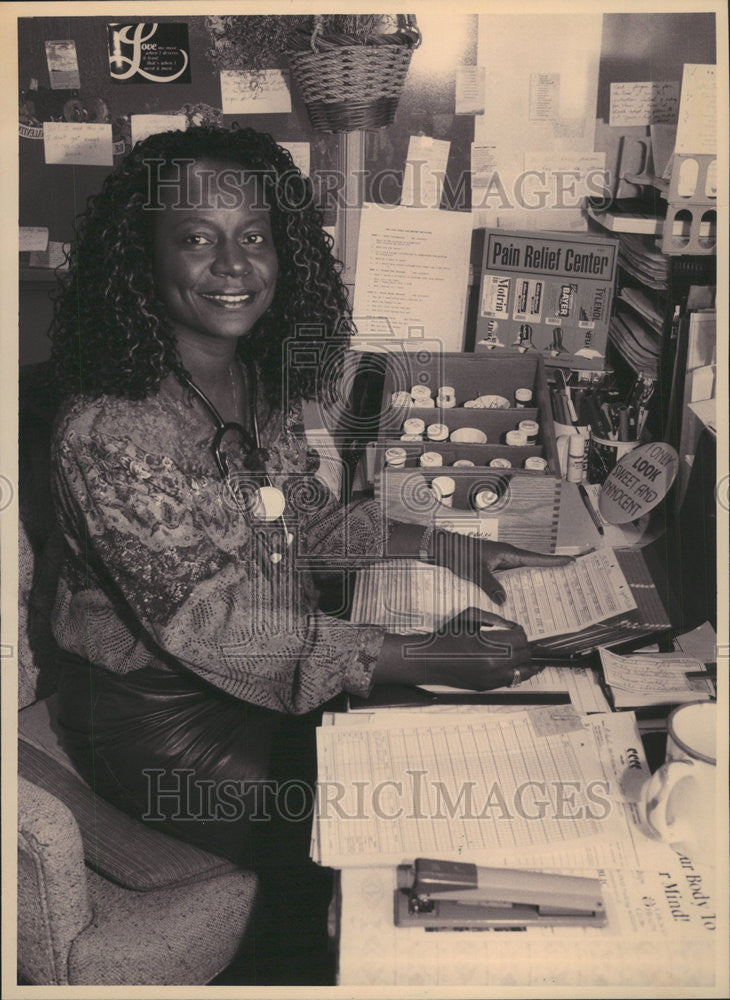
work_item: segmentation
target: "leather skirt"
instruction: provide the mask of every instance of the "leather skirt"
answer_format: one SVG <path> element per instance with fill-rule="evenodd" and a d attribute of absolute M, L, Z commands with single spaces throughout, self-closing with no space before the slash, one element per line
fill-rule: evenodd
<path fill-rule="evenodd" d="M 254 706 L 219 691 L 191 673 L 160 665 L 120 676 L 82 661 L 69 660 L 64 667 L 59 686 L 59 720 L 67 751 L 83 776 L 101 797 L 156 828 L 255 870 L 308 857 L 316 768 L 314 730 L 322 711 L 297 718 Z"/>

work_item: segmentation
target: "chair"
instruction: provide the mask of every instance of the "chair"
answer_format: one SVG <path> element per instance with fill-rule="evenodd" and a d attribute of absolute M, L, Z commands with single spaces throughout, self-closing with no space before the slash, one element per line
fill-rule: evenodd
<path fill-rule="evenodd" d="M 230 963 L 240 948 L 256 898 L 257 877 L 232 863 L 148 827 L 95 796 L 64 751 L 58 737 L 55 707 L 54 645 L 50 631 L 50 613 L 60 562 L 60 545 L 53 526 L 48 485 L 48 450 L 52 415 L 45 406 L 40 368 L 21 373 L 20 427 L 19 640 L 18 644 L 19 694 L 18 974 L 22 982 L 41 985 L 192 985 L 208 983 Z"/>

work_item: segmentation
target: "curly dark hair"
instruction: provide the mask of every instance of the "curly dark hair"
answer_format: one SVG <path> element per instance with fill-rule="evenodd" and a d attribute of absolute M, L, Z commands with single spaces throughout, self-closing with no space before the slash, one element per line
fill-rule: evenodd
<path fill-rule="evenodd" d="M 263 177 L 279 265 L 276 296 L 270 308 L 238 346 L 239 353 L 250 352 L 257 362 L 266 399 L 275 406 L 281 403 L 284 341 L 297 335 L 324 337 L 328 345 L 326 371 L 336 372 L 353 326 L 339 262 L 331 255 L 332 241 L 322 228 L 322 215 L 314 204 L 311 182 L 299 172 L 288 152 L 267 135 L 249 128 L 200 126 L 157 134 L 137 143 L 118 168 L 107 177 L 99 194 L 90 198 L 86 212 L 77 218 L 68 274 L 54 300 L 54 318 L 52 326 L 51 376 L 54 390 L 62 396 L 81 394 L 92 397 L 107 394 L 141 400 L 154 392 L 169 372 L 186 375 L 156 282 L 153 265 L 153 223 L 156 213 L 148 208 L 157 196 L 150 178 L 160 179 L 180 161 L 219 160 Z M 307 400 L 321 391 L 322 362 L 286 372 L 288 396 Z"/>

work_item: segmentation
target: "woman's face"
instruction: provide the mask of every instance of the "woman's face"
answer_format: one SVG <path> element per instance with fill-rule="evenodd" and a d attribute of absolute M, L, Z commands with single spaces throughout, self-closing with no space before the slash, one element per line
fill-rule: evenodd
<path fill-rule="evenodd" d="M 269 209 L 256 197 L 260 189 L 250 173 L 247 178 L 241 168 L 214 161 L 200 160 L 187 166 L 182 164 L 173 184 L 168 177 L 160 189 L 160 201 L 165 206 L 155 221 L 153 252 L 158 291 L 167 308 L 173 330 L 178 339 L 203 346 L 235 340 L 247 334 L 272 303 L 276 287 L 278 263 L 272 235 Z"/>

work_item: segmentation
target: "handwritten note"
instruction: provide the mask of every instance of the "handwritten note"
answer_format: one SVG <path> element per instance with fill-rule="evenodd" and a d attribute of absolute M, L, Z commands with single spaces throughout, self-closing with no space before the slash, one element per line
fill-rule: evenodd
<path fill-rule="evenodd" d="M 309 176 L 310 172 L 310 143 L 306 142 L 279 142 L 279 144 L 290 153 L 295 164 L 304 176 Z"/>
<path fill-rule="evenodd" d="M 257 73 L 224 70 L 220 73 L 222 108 L 224 114 L 246 113 L 251 114 L 291 113 L 291 100 L 288 71 L 268 69 Z"/>
<path fill-rule="evenodd" d="M 609 126 L 623 126 L 646 125 L 661 123 L 671 123 L 677 120 L 679 101 L 679 86 L 677 81 L 649 81 L 645 82 L 627 82 L 611 83 Z"/>
<path fill-rule="evenodd" d="M 21 227 L 19 231 L 19 252 L 36 251 L 43 252 L 48 248 L 49 232 L 48 227 Z"/>
<path fill-rule="evenodd" d="M 450 142 L 420 135 L 410 137 L 404 175 L 400 205 L 412 207 L 438 209 L 440 204 L 443 184 L 450 147 Z"/>
<path fill-rule="evenodd" d="M 486 67 L 482 66 L 458 66 L 456 70 L 455 95 L 455 114 L 484 114 L 485 105 Z"/>
<path fill-rule="evenodd" d="M 560 73 L 530 73 L 529 107 L 529 118 L 530 122 L 547 121 L 555 121 L 558 116 L 560 89 Z"/>
<path fill-rule="evenodd" d="M 131 138 L 133 147 L 136 142 L 141 141 L 151 135 L 172 130 L 186 130 L 188 122 L 187 117 L 183 114 L 174 115 L 154 114 L 132 114 L 131 119 Z"/>
<path fill-rule="evenodd" d="M 692 64 L 685 64 L 683 75 L 676 144 L 676 154 L 717 154 L 717 146 L 716 66 L 712 65 Z"/>
<path fill-rule="evenodd" d="M 49 72 L 51 89 L 79 89 L 80 83 L 79 70 L 75 42 L 71 40 L 45 41 L 46 60 Z"/>
<path fill-rule="evenodd" d="M 113 166 L 112 138 L 112 124 L 53 122 L 45 122 L 44 127 L 44 139 L 45 163 L 50 164 L 85 165 Z"/>

